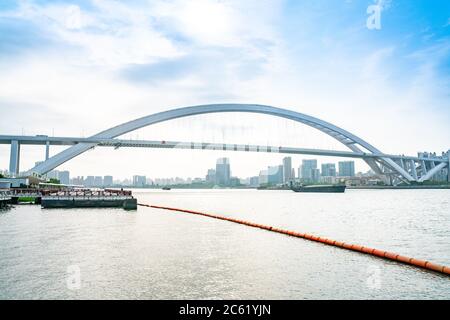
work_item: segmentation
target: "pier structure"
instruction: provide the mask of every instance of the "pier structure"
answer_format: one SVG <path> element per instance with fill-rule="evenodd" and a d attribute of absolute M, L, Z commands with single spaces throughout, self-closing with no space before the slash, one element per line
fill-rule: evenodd
<path fill-rule="evenodd" d="M 59 190 L 44 191 L 42 192 L 41 203 L 42 208 L 87 208 L 91 207 L 98 208 L 109 208 L 113 207 L 118 208 L 122 208 L 126 210 L 137 210 L 137 199 L 133 197 L 131 191 L 107 189 L 101 190 L 82 189 L 82 190 Z"/>
<path fill-rule="evenodd" d="M 91 207 L 106 208 L 122 208 L 126 210 L 137 210 L 137 199 L 134 198 L 131 191 L 110 189 L 101 189 L 97 190 L 91 189 L 63 189 L 59 190 L 26 188 L 22 189 L 14 189 L 0 190 L 0 206 L 4 207 L 8 204 L 17 204 L 25 202 L 30 203 L 39 204 L 44 208 L 87 208 Z"/>

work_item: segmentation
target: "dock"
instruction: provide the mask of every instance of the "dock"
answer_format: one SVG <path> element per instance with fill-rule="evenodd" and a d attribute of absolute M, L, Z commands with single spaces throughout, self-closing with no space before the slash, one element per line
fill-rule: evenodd
<path fill-rule="evenodd" d="M 42 208 L 122 208 L 126 210 L 137 210 L 137 200 L 132 195 L 131 191 L 107 189 L 103 190 L 94 190 L 86 189 L 82 190 L 50 191 L 42 192 L 40 203 Z"/>
<path fill-rule="evenodd" d="M 28 188 L 18 189 L 13 188 L 8 190 L 0 190 L 0 207 L 5 207 L 9 204 L 22 204 L 24 203 L 40 205 L 44 209 L 51 208 L 122 208 L 126 210 L 137 210 L 137 199 L 134 198 L 131 191 L 110 189 L 101 189 L 97 190 L 89 189 L 38 189 Z"/>

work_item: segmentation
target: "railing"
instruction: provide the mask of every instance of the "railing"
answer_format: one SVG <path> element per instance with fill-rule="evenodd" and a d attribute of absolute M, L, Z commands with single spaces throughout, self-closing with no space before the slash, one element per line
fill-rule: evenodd
<path fill-rule="evenodd" d="M 84 200 L 93 200 L 97 201 L 106 200 L 123 200 L 132 199 L 132 196 L 118 196 L 114 195 L 110 196 L 68 196 L 54 195 L 51 195 L 47 196 L 43 196 L 42 199 L 45 200 L 71 200 L 75 201 Z"/>
<path fill-rule="evenodd" d="M 101 190 L 81 189 L 71 190 L 62 190 L 40 189 L 12 189 L 9 191 L 9 196 L 16 197 L 24 197 L 28 196 L 43 197 L 47 198 L 50 197 L 55 197 L 88 198 L 117 198 L 119 197 L 128 198 L 132 197 L 132 191 L 120 190 L 107 189 Z"/>
<path fill-rule="evenodd" d="M 13 196 L 39 196 L 41 195 L 41 191 L 36 189 L 28 189 L 24 188 L 26 189 L 10 189 L 10 195 Z"/>
<path fill-rule="evenodd" d="M 58 190 L 60 191 L 52 190 L 46 190 L 41 192 L 41 195 L 47 197 L 96 197 L 100 198 L 117 197 L 132 197 L 132 191 L 116 190 L 108 189 L 96 191 L 88 189 L 83 189 L 81 190 Z"/>

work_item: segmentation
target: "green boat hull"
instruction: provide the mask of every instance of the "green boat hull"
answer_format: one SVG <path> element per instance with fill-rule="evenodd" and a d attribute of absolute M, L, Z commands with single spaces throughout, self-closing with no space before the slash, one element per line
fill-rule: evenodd
<path fill-rule="evenodd" d="M 328 193 L 344 193 L 347 186 L 343 185 L 312 185 L 310 186 L 306 186 L 292 187 L 293 192 L 309 192 Z"/>

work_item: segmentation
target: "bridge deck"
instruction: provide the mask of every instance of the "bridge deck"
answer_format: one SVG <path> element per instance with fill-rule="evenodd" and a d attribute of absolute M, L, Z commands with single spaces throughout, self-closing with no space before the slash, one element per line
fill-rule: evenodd
<path fill-rule="evenodd" d="M 71 146 L 80 143 L 92 143 L 102 147 L 113 147 L 118 148 L 123 147 L 146 148 L 188 149 L 207 150 L 242 151 L 247 152 L 264 152 L 273 153 L 296 154 L 325 156 L 359 158 L 365 159 L 369 158 L 382 158 L 399 159 L 421 161 L 448 162 L 448 159 L 440 157 L 422 157 L 398 155 L 379 153 L 372 153 L 332 150 L 316 149 L 306 148 L 265 146 L 257 145 L 228 144 L 197 142 L 164 141 L 148 140 L 131 140 L 112 138 L 113 139 L 95 138 L 59 137 L 37 136 L 22 136 L 0 135 L 0 144 L 11 144 L 12 141 L 17 141 L 21 144 L 28 145 L 61 145 Z"/>

